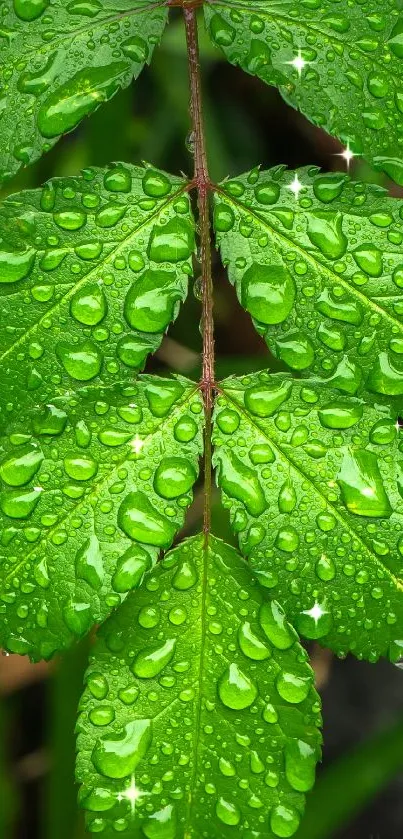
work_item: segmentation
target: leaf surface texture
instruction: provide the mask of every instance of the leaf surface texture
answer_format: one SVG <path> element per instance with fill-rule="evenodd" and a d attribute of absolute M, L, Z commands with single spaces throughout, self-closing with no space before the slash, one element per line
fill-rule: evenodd
<path fill-rule="evenodd" d="M 176 839 L 234 835 L 264 837 L 291 836 L 297 828 L 304 805 L 304 794 L 313 784 L 315 763 L 320 754 L 319 701 L 312 684 L 313 675 L 304 651 L 279 608 L 257 584 L 238 552 L 211 536 L 205 548 L 202 535 L 184 542 L 147 575 L 142 586 L 101 629 L 90 663 L 79 723 L 77 775 L 82 784 L 80 798 L 87 812 L 89 830 L 111 837 L 118 828 L 127 837 L 141 834 L 150 839 Z"/>

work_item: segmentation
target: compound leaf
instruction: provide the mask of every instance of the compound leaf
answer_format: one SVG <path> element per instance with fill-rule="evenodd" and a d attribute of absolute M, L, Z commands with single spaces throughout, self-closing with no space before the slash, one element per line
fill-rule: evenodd
<path fill-rule="evenodd" d="M 313 167 L 292 172 L 279 167 L 264 172 L 257 170 L 221 185 L 215 194 L 215 227 L 224 262 L 243 306 L 251 313 L 258 331 L 265 339 L 272 353 L 294 370 L 314 372 L 345 394 L 354 395 L 365 390 L 380 396 L 403 396 L 403 305 L 402 300 L 403 274 L 402 244 L 403 240 L 402 201 L 391 198 L 378 186 L 352 182 L 341 173 L 321 174 Z"/>
<path fill-rule="evenodd" d="M 313 676 L 306 654 L 277 604 L 258 586 L 237 551 L 212 536 L 206 546 L 201 535 L 184 542 L 149 573 L 135 597 L 130 596 L 101 629 L 90 662 L 79 722 L 77 777 L 82 784 L 80 799 L 87 812 L 88 830 L 111 838 L 118 830 L 124 837 L 143 835 L 149 839 L 181 839 L 206 836 L 230 837 L 236 828 L 241 837 L 290 837 L 297 829 L 304 804 L 304 793 L 313 785 L 315 764 L 320 752 L 320 704 L 313 686 Z"/>
<path fill-rule="evenodd" d="M 198 474 L 198 459 L 202 450 L 203 411 L 201 397 L 194 384 L 185 379 L 142 376 L 136 382 L 104 389 L 88 387 L 78 393 L 56 398 L 45 406 L 31 409 L 18 419 L 1 439 L 0 480 L 0 583 L 1 645 L 13 652 L 28 654 L 33 658 L 49 658 L 55 651 L 66 647 L 95 623 L 103 620 L 140 581 L 144 573 L 157 559 L 160 550 L 170 547 L 175 535 L 183 524 L 185 511 L 192 498 L 191 490 Z"/>
<path fill-rule="evenodd" d="M 350 652 L 370 660 L 386 654 L 394 661 L 401 656 L 403 641 L 403 458 L 395 414 L 375 399 L 344 398 L 317 379 L 295 380 L 286 375 L 262 373 L 240 379 L 226 379 L 216 406 L 214 442 L 219 483 L 244 555 L 248 557 L 261 582 L 282 605 L 299 633 L 310 639 L 317 639 L 340 655 Z"/>
<path fill-rule="evenodd" d="M 0 104 L 1 123 L 0 146 L 0 184 L 16 173 L 21 166 L 31 163 L 52 147 L 62 135 L 74 129 L 84 117 L 90 114 L 139 75 L 145 64 L 150 62 L 154 48 L 161 38 L 167 19 L 168 9 L 146 0 L 91 0 L 87 2 L 54 0 L 6 0 L 1 27 L 0 62 L 3 80 Z"/>
<path fill-rule="evenodd" d="M 151 168 L 114 164 L 105 170 L 89 169 L 82 176 L 51 180 L 44 188 L 11 196 L 0 208 L 1 239 L 0 244 L 0 359 L 1 369 L 0 412 L 3 418 L 62 394 L 68 389 L 75 390 L 88 382 L 105 385 L 125 378 L 132 380 L 133 374 L 143 367 L 147 355 L 158 347 L 168 325 L 177 315 L 180 303 L 186 295 L 194 248 L 194 224 L 184 181 Z"/>
<path fill-rule="evenodd" d="M 362 154 L 377 168 L 403 185 L 403 161 L 400 152 L 403 127 L 403 95 L 402 72 L 403 44 L 403 16 L 394 0 L 383 3 L 381 9 L 377 0 L 353 5 L 346 0 L 335 4 L 330 0 L 304 0 L 297 4 L 292 0 L 264 0 L 206 0 L 205 7 L 206 23 L 212 39 L 223 51 L 229 61 L 269 84 L 278 87 L 285 100 L 303 113 L 313 122 L 337 137 L 355 153 Z"/>

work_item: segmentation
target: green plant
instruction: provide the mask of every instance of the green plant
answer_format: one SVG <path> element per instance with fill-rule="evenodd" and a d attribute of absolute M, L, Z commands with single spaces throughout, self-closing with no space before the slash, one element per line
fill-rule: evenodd
<path fill-rule="evenodd" d="M 78 725 L 78 778 L 90 833 L 169 839 L 233 835 L 235 828 L 246 839 L 292 836 L 297 830 L 320 753 L 320 705 L 307 655 L 298 638 L 317 639 L 340 655 L 399 660 L 403 643 L 401 468 L 399 400 L 403 393 L 402 335 L 403 205 L 379 187 L 309 168 L 290 173 L 282 166 L 213 184 L 209 177 L 203 125 L 196 14 L 204 12 L 207 31 L 229 60 L 279 88 L 286 99 L 344 142 L 346 160 L 361 152 L 378 169 L 403 184 L 401 159 L 403 22 L 398 3 L 356 3 L 303 0 L 299 4 L 238 0 L 104 1 L 15 0 L 2 6 L 3 113 L 0 158 L 3 181 L 40 155 L 140 72 L 162 35 L 171 6 L 182 7 L 187 41 L 195 170 L 191 180 L 122 162 L 47 183 L 43 188 L 11 196 L 1 206 L 0 290 L 2 295 L 1 366 L 1 641 L 7 650 L 47 659 L 105 620 L 91 654 Z M 214 200 L 214 225 L 223 260 L 239 298 L 275 356 L 293 372 L 215 380 L 209 196 Z M 177 314 L 192 274 L 196 228 L 189 199 L 196 193 L 202 306 L 203 361 L 200 382 L 138 374 Z M 204 430 L 204 531 L 167 552 L 184 523 L 203 449 Z M 211 534 L 212 462 L 243 556 Z"/>

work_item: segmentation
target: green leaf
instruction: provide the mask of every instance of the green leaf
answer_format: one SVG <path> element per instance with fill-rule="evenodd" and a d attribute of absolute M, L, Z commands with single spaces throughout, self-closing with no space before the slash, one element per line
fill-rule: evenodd
<path fill-rule="evenodd" d="M 0 154 L 0 184 L 16 173 L 21 166 L 31 163 L 52 147 L 62 135 L 74 129 L 84 117 L 90 114 L 139 75 L 145 64 L 150 62 L 155 45 L 160 40 L 167 20 L 168 9 L 146 0 L 98 0 L 70 0 L 18 0 L 8 1 L 2 18 L 0 52 L 0 64 L 4 81 L 0 103 L 1 125 Z"/>
<path fill-rule="evenodd" d="M 355 398 L 344 399 L 317 379 L 295 380 L 283 374 L 262 373 L 224 381 L 216 407 L 214 441 L 219 483 L 244 555 L 248 557 L 260 581 L 283 606 L 289 619 L 304 637 L 316 640 L 343 655 L 350 651 L 360 658 L 375 660 L 382 654 L 396 660 L 402 655 L 403 639 L 403 461 L 395 414 L 372 398 L 367 404 Z"/>
<path fill-rule="evenodd" d="M 169 379 L 142 376 L 134 383 L 102 389 L 89 387 L 77 393 L 56 398 L 45 406 L 33 409 L 22 415 L 1 439 L 0 489 L 0 645 L 14 652 L 28 654 L 33 658 L 47 658 L 89 630 L 94 623 L 102 621 L 126 596 L 127 592 L 138 585 L 144 573 L 157 559 L 161 549 L 167 549 L 184 522 L 185 511 L 192 498 L 191 490 L 198 473 L 198 459 L 202 449 L 203 414 L 200 393 L 193 383 L 179 377 Z"/>
<path fill-rule="evenodd" d="M 186 296 L 194 248 L 194 228 L 185 181 L 154 169 L 113 163 L 107 170 L 88 169 L 79 177 L 51 180 L 44 188 L 11 196 L 0 208 L 1 239 L 0 244 L 0 362 L 1 368 L 0 413 L 17 415 L 21 411 L 88 383 L 109 384 L 126 378 L 132 380 L 133 374 L 143 367 L 147 355 L 158 347 L 169 323 L 177 316 L 180 303 Z"/>
<path fill-rule="evenodd" d="M 80 799 L 87 811 L 88 829 L 109 839 L 118 831 L 128 838 L 142 834 L 149 839 L 173 839 L 207 836 L 226 836 L 259 837 L 290 837 L 297 828 L 304 805 L 303 794 L 313 785 L 315 764 L 320 752 L 320 707 L 306 653 L 279 608 L 256 583 L 236 551 L 213 537 L 205 547 L 203 535 L 185 541 L 148 574 L 136 597 L 130 597 L 100 631 L 90 662 L 79 722 L 77 777 L 82 784 Z"/>
<path fill-rule="evenodd" d="M 377 168 L 403 185 L 403 161 L 400 152 L 403 127 L 403 95 L 402 74 L 403 42 L 403 16 L 394 0 L 380 6 L 378 0 L 353 5 L 346 0 L 334 4 L 328 0 L 304 0 L 296 5 L 292 0 L 273 2 L 265 0 L 206 0 L 205 7 L 206 23 L 212 39 L 223 51 L 229 61 L 269 84 L 278 87 L 284 99 L 303 113 L 314 123 L 337 137 L 356 154 L 362 154 Z"/>
<path fill-rule="evenodd" d="M 242 305 L 251 313 L 257 329 L 275 356 L 296 371 L 311 371 L 325 378 L 328 383 L 345 394 L 354 395 L 366 389 L 375 395 L 403 396 L 403 264 L 402 253 L 403 231 L 403 206 L 401 201 L 391 198 L 378 186 L 352 182 L 341 173 L 321 174 L 313 167 L 292 172 L 278 167 L 264 172 L 257 170 L 221 185 L 215 194 L 215 227 L 223 259 Z M 298 198 L 292 190 L 297 184 Z"/>

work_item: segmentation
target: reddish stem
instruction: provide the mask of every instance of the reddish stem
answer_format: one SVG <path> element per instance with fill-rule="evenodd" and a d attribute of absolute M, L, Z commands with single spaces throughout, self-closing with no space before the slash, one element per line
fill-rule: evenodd
<path fill-rule="evenodd" d="M 211 439 L 212 423 L 212 412 L 215 386 L 214 355 L 213 285 L 212 278 L 212 262 L 210 229 L 209 192 L 211 185 L 208 168 L 202 108 L 202 100 L 199 47 L 196 8 L 201 3 L 197 0 L 183 6 L 186 34 L 190 84 L 190 109 L 191 113 L 195 168 L 193 184 L 197 190 L 198 198 L 202 285 L 202 316 L 203 350 L 202 375 L 200 385 L 203 392 L 205 412 L 205 481 L 204 530 L 206 534 L 210 531 L 211 523 L 212 457 Z"/>

